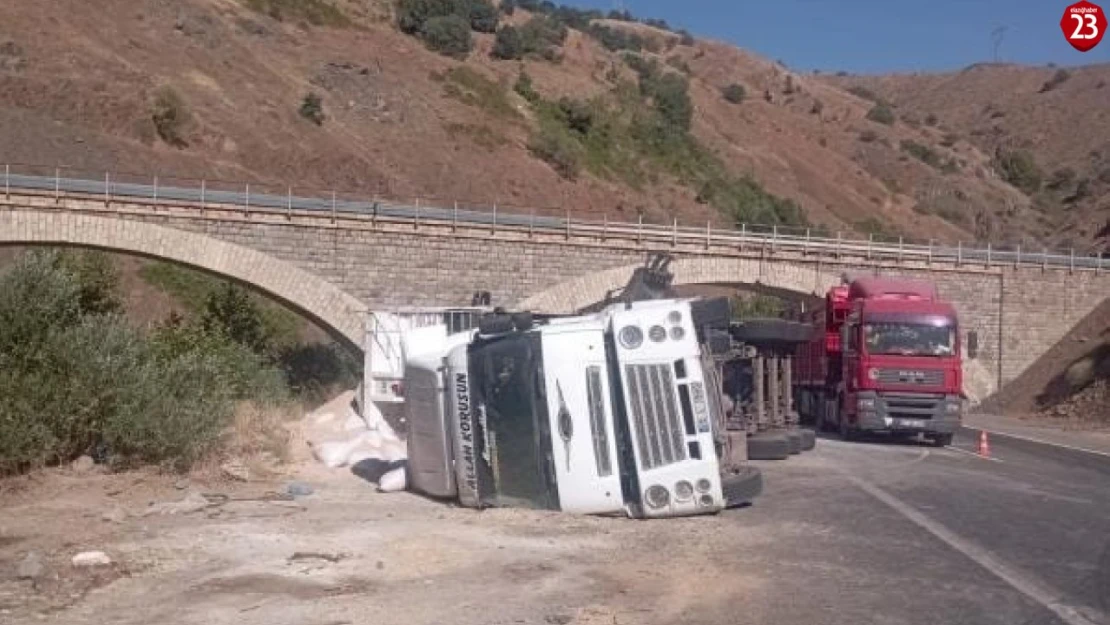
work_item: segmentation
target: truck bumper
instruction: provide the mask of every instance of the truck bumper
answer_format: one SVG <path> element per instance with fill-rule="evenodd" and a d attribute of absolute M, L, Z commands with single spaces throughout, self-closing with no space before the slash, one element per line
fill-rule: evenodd
<path fill-rule="evenodd" d="M 867 392 L 858 395 L 857 421 L 856 426 L 859 431 L 871 433 L 914 434 L 952 434 L 960 427 L 962 419 L 962 401 L 958 396 L 952 395 L 922 394 L 894 394 Z"/>

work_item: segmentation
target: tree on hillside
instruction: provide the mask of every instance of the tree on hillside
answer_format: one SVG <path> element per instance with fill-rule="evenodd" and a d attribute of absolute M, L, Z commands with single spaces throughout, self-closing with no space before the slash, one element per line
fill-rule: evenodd
<path fill-rule="evenodd" d="M 259 354 L 266 354 L 269 345 L 269 341 L 260 311 L 255 303 L 244 289 L 230 283 L 225 283 L 221 288 L 211 293 L 206 301 L 201 323 L 205 331 L 223 336 Z"/>
<path fill-rule="evenodd" d="M 471 51 L 473 44 L 470 28 L 465 19 L 457 15 L 449 15 L 447 16 L 430 18 L 426 24 L 423 34 L 423 39 L 428 48 L 451 57 L 462 59 Z"/>

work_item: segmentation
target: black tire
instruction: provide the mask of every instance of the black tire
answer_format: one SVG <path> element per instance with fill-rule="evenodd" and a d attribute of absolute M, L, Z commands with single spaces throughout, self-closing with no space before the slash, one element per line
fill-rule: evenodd
<path fill-rule="evenodd" d="M 857 433 L 854 428 L 850 427 L 844 415 L 839 403 L 838 401 L 834 406 L 836 407 L 836 419 L 839 436 L 846 441 L 853 441 L 858 438 Z"/>
<path fill-rule="evenodd" d="M 534 324 L 533 316 L 531 312 L 526 311 L 512 314 L 511 318 L 513 325 L 517 331 L 524 332 L 530 330 Z"/>
<path fill-rule="evenodd" d="M 499 314 L 498 313 L 485 315 L 479 319 L 478 330 L 481 335 L 497 335 L 512 332 L 514 328 L 513 318 L 506 314 Z"/>
<path fill-rule="evenodd" d="M 816 434 L 814 430 L 806 429 L 801 429 L 800 431 L 802 439 L 802 451 L 808 451 L 814 449 L 816 444 Z"/>
<path fill-rule="evenodd" d="M 758 468 L 750 466 L 742 466 L 734 473 L 722 476 L 722 488 L 726 503 L 729 508 L 740 505 L 749 504 L 762 493 L 763 487 L 762 475 Z"/>
<path fill-rule="evenodd" d="M 790 457 L 790 442 L 784 432 L 765 432 L 748 437 L 748 458 L 752 460 L 782 460 Z"/>
<path fill-rule="evenodd" d="M 951 445 L 954 436 L 951 432 L 946 434 L 937 434 L 933 436 L 932 445 L 935 447 L 945 447 Z"/>
<path fill-rule="evenodd" d="M 789 451 L 791 455 L 796 455 L 801 453 L 803 445 L 802 435 L 799 430 L 790 430 L 785 433 L 789 443 Z"/>

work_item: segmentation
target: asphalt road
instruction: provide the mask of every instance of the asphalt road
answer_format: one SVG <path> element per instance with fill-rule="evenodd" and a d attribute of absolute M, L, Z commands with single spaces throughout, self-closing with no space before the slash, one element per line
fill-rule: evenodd
<path fill-rule="evenodd" d="M 938 623 L 1110 625 L 1110 457 L 1077 457 L 1075 452 L 993 438 L 991 461 L 974 455 L 974 439 L 965 433 L 948 449 L 934 449 L 913 444 L 847 443 L 834 439 L 819 440 L 817 450 L 785 461 L 758 463 L 765 473 L 765 492 L 753 507 L 725 513 L 746 530 L 765 529 L 777 539 L 746 551 L 723 555 L 738 571 L 749 570 L 775 582 L 773 591 L 750 594 L 742 603 L 718 606 L 696 620 L 708 622 L 857 625 L 861 623 L 934 624 Z"/>

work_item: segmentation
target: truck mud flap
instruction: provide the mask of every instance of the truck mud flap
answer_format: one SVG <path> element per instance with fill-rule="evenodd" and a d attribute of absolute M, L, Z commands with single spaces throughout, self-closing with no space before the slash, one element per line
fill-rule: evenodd
<path fill-rule="evenodd" d="M 749 437 L 747 442 L 748 450 L 748 459 L 753 460 L 783 460 L 790 456 L 790 442 L 785 432 L 765 432 Z"/>
<path fill-rule="evenodd" d="M 737 473 L 722 476 L 722 488 L 726 503 L 726 507 L 730 508 L 751 503 L 763 492 L 763 482 L 762 475 L 758 468 L 747 466 L 739 468 Z"/>

